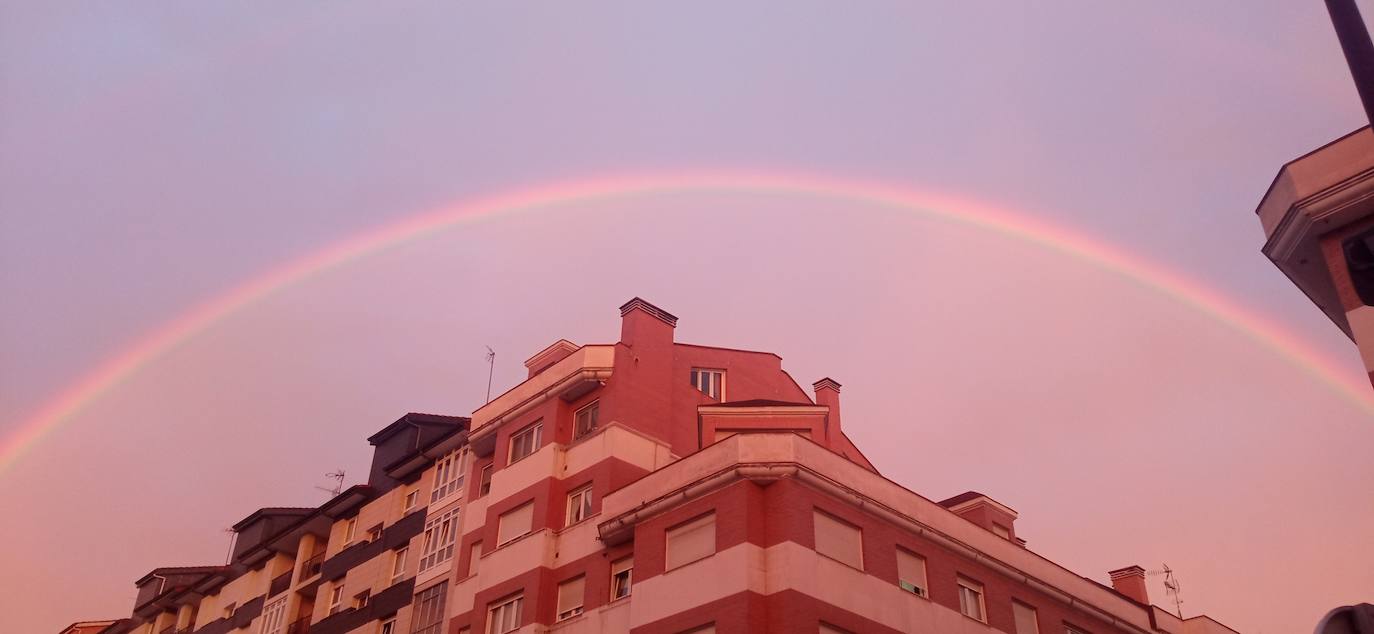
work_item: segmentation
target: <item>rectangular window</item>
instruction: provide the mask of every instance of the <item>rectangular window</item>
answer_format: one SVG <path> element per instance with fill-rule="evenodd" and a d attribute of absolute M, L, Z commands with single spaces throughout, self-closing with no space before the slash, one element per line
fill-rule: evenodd
<path fill-rule="evenodd" d="M 393 552 L 393 557 L 391 573 L 391 583 L 393 584 L 400 580 L 405 574 L 405 564 L 408 553 L 408 547 L 403 547 Z"/>
<path fill-rule="evenodd" d="M 666 561 L 665 570 L 670 570 L 715 554 L 716 542 L 714 512 L 670 529 L 666 533 Z"/>
<path fill-rule="evenodd" d="M 488 629 L 489 634 L 503 634 L 514 631 L 520 628 L 521 624 L 523 601 L 523 595 L 515 595 L 491 606 L 489 610 Z"/>
<path fill-rule="evenodd" d="M 1033 608 L 1019 602 L 1013 601 L 1012 606 L 1013 606 L 1014 626 L 1015 634 L 1039 634 L 1038 627 L 1037 611 Z"/>
<path fill-rule="evenodd" d="M 383 524 L 378 524 L 367 530 L 367 542 L 374 542 L 381 539 L 383 532 Z"/>
<path fill-rule="evenodd" d="M 331 591 L 328 607 L 328 614 L 332 615 L 340 611 L 341 607 L 344 588 L 342 585 L 336 585 Z"/>
<path fill-rule="evenodd" d="M 500 515 L 498 526 L 498 547 L 507 543 L 532 531 L 532 522 L 533 504 L 530 502 Z"/>
<path fill-rule="evenodd" d="M 575 491 L 568 496 L 566 525 L 569 526 L 580 522 L 590 516 L 592 512 L 592 485 L 587 485 Z"/>
<path fill-rule="evenodd" d="M 441 563 L 451 560 L 453 554 L 459 520 L 459 508 L 454 508 L 441 515 L 427 520 L 423 532 L 423 548 L 418 571 L 423 572 Z"/>
<path fill-rule="evenodd" d="M 285 619 L 288 595 L 269 603 L 263 610 L 260 621 L 259 634 L 283 634 L 286 627 Z"/>
<path fill-rule="evenodd" d="M 558 588 L 557 620 L 561 621 L 583 614 L 585 576 L 579 576 L 573 579 L 561 583 Z"/>
<path fill-rule="evenodd" d="M 443 499 L 460 490 L 463 483 L 470 454 L 465 447 L 451 451 L 435 463 L 434 485 L 431 494 L 431 504 Z"/>
<path fill-rule="evenodd" d="M 356 536 L 357 518 L 355 517 L 347 520 L 345 530 L 344 543 L 347 544 L 353 542 Z"/>
<path fill-rule="evenodd" d="M 537 422 L 511 435 L 510 441 L 509 463 L 513 463 L 533 453 L 539 449 L 542 437 L 542 422 Z"/>
<path fill-rule="evenodd" d="M 928 596 L 926 581 L 926 564 L 925 559 L 898 548 L 897 553 L 898 575 L 898 585 L 904 590 L 923 597 Z"/>
<path fill-rule="evenodd" d="M 362 592 L 354 596 L 352 603 L 352 607 L 355 609 L 362 609 L 366 606 L 370 598 L 370 589 Z"/>
<path fill-rule="evenodd" d="M 721 370 L 694 368 L 691 371 L 691 384 L 699 390 L 709 396 L 721 401 L 724 391 L 724 380 L 725 372 Z"/>
<path fill-rule="evenodd" d="M 467 573 L 469 577 L 477 574 L 479 570 L 479 564 L 482 551 L 482 542 L 478 541 L 471 544 L 470 549 Z"/>
<path fill-rule="evenodd" d="M 1087 632 L 1076 627 L 1071 625 L 1065 624 L 1065 630 L 1066 634 L 1087 634 Z"/>
<path fill-rule="evenodd" d="M 861 532 L 859 528 L 818 510 L 813 511 L 816 551 L 858 569 L 863 569 Z"/>
<path fill-rule="evenodd" d="M 958 580 L 960 607 L 961 613 L 965 615 L 980 621 L 985 621 L 985 609 L 983 595 L 983 585 L 961 577 Z"/>
<path fill-rule="evenodd" d="M 418 496 L 419 492 L 418 489 L 413 489 L 405 493 L 404 497 L 403 512 L 409 512 L 417 506 L 418 502 Z"/>
<path fill-rule="evenodd" d="M 412 634 L 439 634 L 444 630 L 445 604 L 449 582 L 445 581 L 417 593 L 414 600 Z"/>
<path fill-rule="evenodd" d="M 483 497 L 490 493 L 493 468 L 493 464 L 487 464 L 481 468 L 480 474 L 479 487 L 477 497 Z"/>
<path fill-rule="evenodd" d="M 627 557 L 613 563 L 611 567 L 611 594 L 610 596 L 612 601 L 630 596 L 632 587 L 633 557 Z"/>
<path fill-rule="evenodd" d="M 380 627 L 379 634 L 399 634 L 397 630 L 397 621 L 394 617 L 383 622 Z"/>
<path fill-rule="evenodd" d="M 573 439 L 576 440 L 591 434 L 597 428 L 599 420 L 599 399 L 578 410 L 574 417 L 574 428 Z"/>

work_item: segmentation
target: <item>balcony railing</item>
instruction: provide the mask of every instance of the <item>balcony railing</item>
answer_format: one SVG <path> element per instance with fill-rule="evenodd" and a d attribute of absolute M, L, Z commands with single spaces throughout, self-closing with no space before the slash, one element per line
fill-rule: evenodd
<path fill-rule="evenodd" d="M 268 598 L 274 597 L 284 592 L 290 588 L 293 571 L 288 570 L 273 579 L 269 587 Z"/>
<path fill-rule="evenodd" d="M 307 579 L 319 574 L 325 558 L 325 552 L 321 551 L 314 554 L 301 565 L 301 580 Z"/>
<path fill-rule="evenodd" d="M 309 634 L 311 623 L 310 617 L 306 616 L 292 623 L 287 627 L 286 634 Z"/>

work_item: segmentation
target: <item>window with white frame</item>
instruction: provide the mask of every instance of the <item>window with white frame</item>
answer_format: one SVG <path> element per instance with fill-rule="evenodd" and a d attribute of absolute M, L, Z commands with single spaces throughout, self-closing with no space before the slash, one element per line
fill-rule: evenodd
<path fill-rule="evenodd" d="M 556 620 L 561 621 L 583 614 L 585 576 L 579 576 L 573 579 L 560 583 L 558 587 L 558 599 Z"/>
<path fill-rule="evenodd" d="M 958 577 L 958 586 L 960 605 L 960 610 L 962 614 L 980 621 L 986 621 L 983 591 L 983 586 L 979 583 L 960 577 Z"/>
<path fill-rule="evenodd" d="M 493 464 L 489 463 L 481 468 L 480 472 L 478 493 L 476 497 L 483 497 L 490 493 L 493 468 Z"/>
<path fill-rule="evenodd" d="M 463 483 L 470 456 L 470 452 L 465 447 L 450 451 L 435 463 L 435 470 L 434 483 L 431 493 L 431 504 L 439 501 L 460 490 Z"/>
<path fill-rule="evenodd" d="M 724 370 L 693 368 L 691 372 L 691 384 L 700 391 L 713 398 L 722 400 L 724 392 L 724 380 L 725 374 Z"/>
<path fill-rule="evenodd" d="M 355 517 L 347 520 L 345 529 L 344 542 L 345 544 L 353 542 L 356 536 L 357 518 Z"/>
<path fill-rule="evenodd" d="M 533 509 L 533 502 L 527 503 L 500 515 L 498 519 L 498 547 L 507 543 L 532 531 Z"/>
<path fill-rule="evenodd" d="M 632 589 L 633 557 L 627 557 L 612 563 L 611 569 L 611 593 L 610 597 L 612 601 L 630 596 Z"/>
<path fill-rule="evenodd" d="M 258 632 L 262 634 L 283 634 L 287 625 L 286 620 L 287 599 L 289 594 L 267 604 L 263 609 Z"/>
<path fill-rule="evenodd" d="M 472 576 L 477 574 L 479 570 L 479 565 L 482 552 L 482 541 L 476 541 L 471 544 L 470 548 L 468 564 L 467 576 Z"/>
<path fill-rule="evenodd" d="M 573 439 L 576 440 L 591 434 L 597 428 L 599 420 L 599 399 L 578 410 L 574 416 L 574 428 Z"/>
<path fill-rule="evenodd" d="M 523 600 L 523 595 L 515 595 L 493 604 L 489 607 L 488 634 L 503 634 L 517 630 L 521 627 Z"/>
<path fill-rule="evenodd" d="M 666 561 L 665 570 L 670 570 L 713 555 L 716 549 L 714 512 L 666 530 Z"/>
<path fill-rule="evenodd" d="M 1014 626 L 1015 634 L 1039 634 L 1037 613 L 1036 609 L 1017 601 L 1012 602 L 1014 621 Z"/>
<path fill-rule="evenodd" d="M 353 609 L 361 609 L 366 607 L 370 599 L 370 588 L 358 594 L 353 597 L 352 606 Z"/>
<path fill-rule="evenodd" d="M 415 595 L 413 612 L 412 634 L 439 634 L 444 630 L 445 604 L 449 582 L 445 581 L 421 591 Z"/>
<path fill-rule="evenodd" d="M 378 524 L 367 530 L 367 542 L 374 542 L 380 540 L 383 534 L 383 524 Z"/>
<path fill-rule="evenodd" d="M 408 512 L 414 509 L 418 504 L 418 497 L 419 493 L 418 489 L 412 489 L 404 494 L 403 512 Z"/>
<path fill-rule="evenodd" d="M 379 630 L 379 634 L 399 634 L 397 627 L 397 619 L 393 617 L 381 623 Z"/>
<path fill-rule="evenodd" d="M 566 525 L 570 526 L 582 521 L 592 514 L 592 485 L 589 484 L 576 490 L 568 496 L 566 521 Z"/>
<path fill-rule="evenodd" d="M 928 596 L 927 590 L 926 563 L 924 559 L 899 548 L 896 552 L 897 556 L 898 584 L 902 589 L 922 597 Z"/>
<path fill-rule="evenodd" d="M 408 555 L 408 547 L 403 547 L 393 552 L 393 557 L 391 571 L 391 583 L 393 584 L 400 580 L 405 574 L 406 559 Z"/>
<path fill-rule="evenodd" d="M 513 463 L 530 455 L 539 449 L 542 438 L 542 421 L 528 426 L 512 435 L 510 439 L 509 463 Z"/>
<path fill-rule="evenodd" d="M 459 508 L 454 508 L 438 516 L 427 520 L 423 532 L 423 546 L 418 571 L 423 572 L 439 564 L 450 560 L 453 554 L 459 519 Z"/>
<path fill-rule="evenodd" d="M 342 600 L 344 592 L 344 586 L 341 584 L 333 587 L 331 591 L 328 606 L 328 614 L 332 615 L 340 611 L 342 607 Z"/>
<path fill-rule="evenodd" d="M 813 510 L 814 526 L 815 550 L 819 553 L 861 570 L 863 569 L 862 543 L 861 530 L 857 527 L 834 517 L 820 510 Z"/>

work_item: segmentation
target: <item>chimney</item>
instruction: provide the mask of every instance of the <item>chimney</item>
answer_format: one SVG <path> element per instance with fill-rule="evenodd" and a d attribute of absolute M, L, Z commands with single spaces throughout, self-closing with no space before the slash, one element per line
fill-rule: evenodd
<path fill-rule="evenodd" d="M 654 342 L 671 344 L 677 318 L 671 314 L 636 296 L 620 307 L 622 322 L 621 342 L 631 347 L 637 343 Z"/>
<path fill-rule="evenodd" d="M 1109 575 L 1114 589 L 1121 594 L 1143 605 L 1150 605 L 1145 580 L 1145 570 L 1136 564 L 1125 568 L 1110 571 Z"/>
<path fill-rule="evenodd" d="M 841 384 L 826 376 L 813 384 L 816 404 L 829 407 L 829 424 L 827 430 L 827 437 L 837 436 L 831 432 L 838 432 L 841 428 L 840 400 L 839 399 Z"/>

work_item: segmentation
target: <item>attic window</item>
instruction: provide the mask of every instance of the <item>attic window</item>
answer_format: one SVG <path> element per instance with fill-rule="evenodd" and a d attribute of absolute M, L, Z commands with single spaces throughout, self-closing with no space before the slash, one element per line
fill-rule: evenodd
<path fill-rule="evenodd" d="M 714 399 L 721 400 L 724 390 L 724 370 L 693 368 L 691 372 L 691 384 L 697 389 Z"/>

